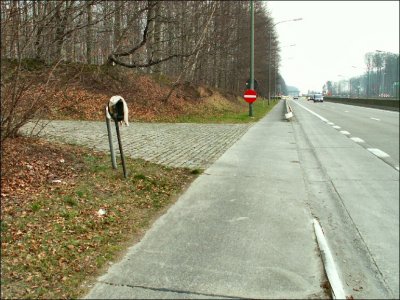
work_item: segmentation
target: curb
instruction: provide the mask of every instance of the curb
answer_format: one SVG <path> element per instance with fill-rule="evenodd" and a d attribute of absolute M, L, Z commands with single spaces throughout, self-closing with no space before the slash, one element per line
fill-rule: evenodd
<path fill-rule="evenodd" d="M 313 221 L 315 236 L 316 234 L 317 241 L 320 251 L 325 271 L 332 290 L 332 295 L 333 299 L 347 299 L 335 263 L 326 239 L 322 228 L 320 224 L 316 218 Z"/>

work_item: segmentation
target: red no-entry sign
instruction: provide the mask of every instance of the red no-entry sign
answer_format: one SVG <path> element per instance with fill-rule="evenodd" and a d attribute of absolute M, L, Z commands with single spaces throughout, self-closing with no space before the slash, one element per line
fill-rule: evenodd
<path fill-rule="evenodd" d="M 244 100 L 249 103 L 254 103 L 252 102 L 256 101 L 257 95 L 256 91 L 251 89 L 248 89 L 244 94 Z"/>

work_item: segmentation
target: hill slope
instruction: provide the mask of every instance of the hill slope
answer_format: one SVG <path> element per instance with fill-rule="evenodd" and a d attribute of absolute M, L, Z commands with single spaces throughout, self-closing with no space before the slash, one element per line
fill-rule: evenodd
<path fill-rule="evenodd" d="M 130 121 L 143 121 L 148 122 L 159 121 L 174 122 L 183 116 L 217 116 L 221 114 L 246 112 L 247 104 L 241 99 L 232 94 L 225 93 L 203 86 L 196 86 L 188 82 L 176 84 L 173 80 L 161 75 L 150 75 L 136 72 L 130 69 L 116 66 L 100 66 L 76 64 L 61 64 L 56 67 L 45 66 L 34 62 L 29 64 L 25 64 L 20 75 L 23 81 L 27 82 L 30 87 L 23 95 L 30 104 L 38 95 L 46 101 L 47 111 L 45 117 L 53 119 L 67 119 L 104 120 L 104 108 L 111 96 L 116 95 L 122 96 L 128 102 Z M 11 70 L 15 66 L 11 64 L 7 70 Z M 7 68 L 7 64 L 2 69 Z"/>

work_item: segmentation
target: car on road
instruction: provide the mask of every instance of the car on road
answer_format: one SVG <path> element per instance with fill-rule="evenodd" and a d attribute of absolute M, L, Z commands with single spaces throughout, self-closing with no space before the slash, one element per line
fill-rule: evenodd
<path fill-rule="evenodd" d="M 323 102 L 323 95 L 321 94 L 314 94 L 312 98 L 312 100 L 315 102 L 313 103 L 318 102 Z"/>
<path fill-rule="evenodd" d="M 298 100 L 300 98 L 298 96 L 294 96 L 293 98 L 294 100 Z"/>

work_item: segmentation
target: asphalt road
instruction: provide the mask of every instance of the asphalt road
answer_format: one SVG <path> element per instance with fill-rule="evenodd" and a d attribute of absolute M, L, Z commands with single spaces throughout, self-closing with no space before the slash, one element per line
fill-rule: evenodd
<path fill-rule="evenodd" d="M 342 104 L 329 102 L 315 103 L 312 101 L 307 101 L 303 98 L 297 102 L 306 107 L 340 127 L 340 131 L 347 131 L 354 140 L 366 149 L 380 149 L 383 153 L 377 152 L 386 162 L 395 168 L 399 168 L 399 112 Z M 385 154 L 389 155 L 388 158 Z"/>
<path fill-rule="evenodd" d="M 316 103 L 300 100 L 290 102 L 295 116 L 292 122 L 296 137 L 300 161 L 308 194 L 308 204 L 313 215 L 319 219 L 332 249 L 347 294 L 351 294 L 356 298 L 399 298 L 399 157 L 399 113 L 332 103 Z"/>

